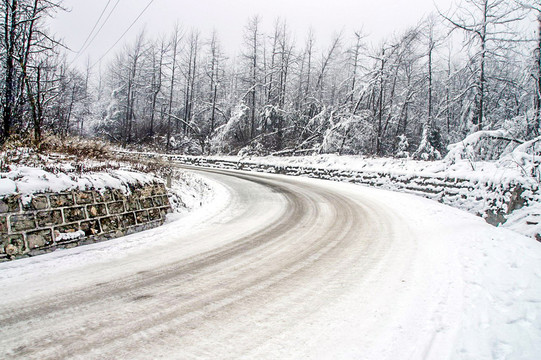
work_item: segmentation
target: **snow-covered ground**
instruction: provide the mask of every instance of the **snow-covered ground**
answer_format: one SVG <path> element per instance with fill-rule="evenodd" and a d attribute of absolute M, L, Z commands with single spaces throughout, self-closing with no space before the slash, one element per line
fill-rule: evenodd
<path fill-rule="evenodd" d="M 140 296 L 137 288 L 129 289 L 126 301 L 119 292 L 106 304 L 112 308 L 99 310 L 105 303 L 82 303 L 84 314 L 74 314 L 72 304 L 51 323 L 47 317 L 20 324 L 30 340 L 48 323 L 56 329 L 55 341 L 61 341 L 63 333 L 72 335 L 72 340 L 61 346 L 49 345 L 55 351 L 79 351 L 91 357 L 141 358 L 150 357 L 176 358 L 365 359 L 541 359 L 541 243 L 508 230 L 493 227 L 473 215 L 419 197 L 343 183 L 262 174 L 250 176 L 262 183 L 276 184 L 269 188 L 217 174 L 208 173 L 214 198 L 192 213 L 173 216 L 165 226 L 111 241 L 0 264 L 0 345 L 10 332 L 3 332 L 1 319 L 11 309 L 53 298 L 60 304 L 72 302 L 65 294 L 78 294 L 79 289 L 97 289 L 109 282 L 121 284 L 132 277 L 140 282 L 147 274 L 162 274 L 170 266 L 194 258 L 202 269 L 179 273 L 182 284 L 178 298 L 173 277 L 164 283 L 154 282 Z M 265 230 L 281 214 L 288 219 L 288 206 L 297 204 L 278 192 L 276 185 L 301 193 L 300 198 L 312 196 L 305 219 L 299 222 L 297 238 L 289 238 L 276 229 L 277 247 L 251 248 L 220 263 L 209 261 L 220 248 L 235 245 L 243 235 L 250 239 L 250 231 L 236 223 Z M 355 222 L 347 225 L 368 229 L 367 238 L 333 248 L 336 238 L 329 238 L 316 253 L 289 268 L 276 269 L 275 255 L 298 257 L 300 249 L 294 247 L 321 237 L 323 228 L 333 216 L 349 216 L 357 208 L 367 217 L 364 224 Z M 92 320 L 104 310 L 100 324 L 115 320 L 113 331 L 124 335 L 113 343 L 105 341 L 110 334 Z M 238 273 L 245 273 L 255 278 L 269 267 L 277 271 L 272 277 L 243 288 L 244 280 Z M 206 300 L 205 288 L 225 293 L 235 290 L 230 297 Z M 143 320 L 163 318 L 168 322 L 142 331 Z M 194 296 L 196 309 L 184 315 L 183 310 Z M 22 351 L 47 345 L 27 342 Z M 72 318 L 74 329 L 58 320 L 67 317 Z M 129 297 L 148 299 L 149 303 L 129 302 Z M 325 214 L 329 219 L 307 217 L 313 213 Z M 95 347 L 73 345 L 96 340 Z M 103 337 L 95 339 L 85 328 Z M 342 204 L 356 207 L 341 209 Z"/>

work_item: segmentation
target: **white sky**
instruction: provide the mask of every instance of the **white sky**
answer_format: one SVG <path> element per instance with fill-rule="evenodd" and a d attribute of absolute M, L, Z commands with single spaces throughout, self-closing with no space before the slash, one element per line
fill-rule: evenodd
<path fill-rule="evenodd" d="M 216 29 L 224 51 L 230 56 L 239 50 L 243 31 L 249 17 L 257 14 L 261 16 L 263 31 L 269 32 L 275 19 L 279 17 L 285 19 L 298 43 L 302 43 L 311 25 L 314 30 L 318 47 L 325 47 L 333 35 L 342 30 L 347 37 L 354 29 L 363 29 L 371 41 L 377 41 L 416 23 L 424 16 L 434 11 L 437 5 L 443 11 L 448 9 L 454 0 L 265 0 L 155 0 L 149 8 L 106 59 L 126 42 L 132 41 L 137 33 L 144 27 L 149 37 L 170 33 L 177 21 L 186 31 L 195 28 L 201 31 L 203 38 L 208 38 L 212 30 Z M 64 5 L 71 11 L 64 13 L 60 13 L 51 22 L 51 31 L 74 51 L 78 52 L 109 0 L 64 0 Z M 76 63 L 82 65 L 89 56 L 91 63 L 100 58 L 116 41 L 151 0 L 119 0 L 118 5 L 108 21 L 89 48 L 79 58 Z M 110 0 L 109 10 L 118 0 Z"/>

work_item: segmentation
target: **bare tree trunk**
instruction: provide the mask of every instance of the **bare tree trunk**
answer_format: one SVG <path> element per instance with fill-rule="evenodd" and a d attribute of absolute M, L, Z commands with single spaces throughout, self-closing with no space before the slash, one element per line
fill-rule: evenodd
<path fill-rule="evenodd" d="M 174 92 L 175 78 L 177 53 L 180 39 L 179 38 L 179 29 L 177 25 L 174 32 L 172 41 L 173 45 L 173 51 L 172 66 L 170 82 L 170 90 L 168 106 L 167 123 L 167 134 L 166 151 L 170 150 L 171 131 L 172 111 L 173 96 Z"/>
<path fill-rule="evenodd" d="M 14 90 L 15 84 L 14 80 L 15 72 L 14 60 L 16 31 L 18 19 L 18 0 L 4 0 L 5 11 L 4 30 L 4 39 L 6 51 L 5 60 L 5 90 L 3 114 L 3 139 L 5 140 L 9 137 L 13 119 L 13 115 L 15 103 Z"/>
<path fill-rule="evenodd" d="M 537 47 L 535 50 L 535 55 L 536 59 L 535 64 L 535 95 L 534 99 L 535 103 L 535 120 L 534 124 L 535 124 L 533 131 L 536 136 L 539 136 L 541 129 L 541 10 L 538 11 L 537 20 L 538 25 L 537 34 Z"/>

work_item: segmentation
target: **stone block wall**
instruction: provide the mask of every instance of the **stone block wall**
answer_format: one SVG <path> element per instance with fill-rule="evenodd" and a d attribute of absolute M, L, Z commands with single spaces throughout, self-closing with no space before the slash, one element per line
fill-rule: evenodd
<path fill-rule="evenodd" d="M 129 195 L 125 195 L 121 190 L 113 189 L 81 191 L 76 190 L 59 193 L 48 193 L 36 194 L 24 202 L 18 194 L 0 198 L 0 261 L 52 251 L 59 247 L 64 248 L 111 239 L 162 225 L 166 215 L 171 209 L 165 186 L 159 183 L 142 185 L 133 185 Z"/>
<path fill-rule="evenodd" d="M 498 225 L 506 221 L 506 216 L 514 210 L 522 207 L 532 200 L 524 194 L 538 191 L 538 189 L 525 189 L 524 184 L 516 183 L 501 184 L 484 181 L 447 176 L 432 176 L 366 170 L 362 171 L 321 168 L 291 165 L 281 166 L 245 160 L 234 161 L 226 159 L 185 156 L 164 155 L 169 160 L 175 160 L 182 164 L 224 169 L 230 169 L 309 177 L 337 181 L 349 182 L 384 189 L 411 193 L 435 200 L 445 204 L 465 210 L 482 217 L 489 223 L 493 225 Z M 149 158 L 158 156 L 154 154 L 142 154 L 138 156 Z"/>

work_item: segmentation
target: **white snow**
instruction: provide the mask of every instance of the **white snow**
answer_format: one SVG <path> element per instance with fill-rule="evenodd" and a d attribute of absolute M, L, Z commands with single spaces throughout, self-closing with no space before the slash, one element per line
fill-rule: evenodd
<path fill-rule="evenodd" d="M 126 194 L 130 194 L 130 184 L 146 184 L 160 181 L 159 179 L 151 175 L 124 170 L 109 170 L 106 172 L 86 173 L 82 174 L 58 172 L 54 173 L 35 167 L 11 165 L 9 172 L 0 173 L 0 196 L 9 195 L 15 193 L 22 195 L 22 201 L 29 201 L 34 193 L 51 192 L 60 192 L 74 189 L 85 190 L 93 189 L 99 191 L 107 188 L 120 189 Z"/>
<path fill-rule="evenodd" d="M 352 197 L 360 196 L 383 205 L 397 230 L 404 236 L 404 242 L 392 246 L 393 263 L 383 264 L 373 276 L 351 288 L 348 295 L 337 299 L 309 318 L 268 341 L 265 346 L 246 357 L 258 358 L 365 359 L 515 359 L 536 360 L 541 358 L 541 244 L 511 231 L 488 225 L 480 218 L 423 198 L 353 185 L 304 178 L 297 181 L 325 187 Z M 106 242 L 0 264 L 0 289 L 12 289 L 2 294 L 4 300 L 23 298 L 27 293 L 19 284 L 39 282 L 58 273 L 74 273 L 84 266 L 95 266 L 129 256 L 139 260 L 117 270 L 118 274 L 136 269 L 150 248 L 165 248 L 181 234 L 190 233 L 204 226 L 209 218 L 220 219 L 230 215 L 234 208 L 223 211 L 230 203 L 232 195 L 224 186 L 213 182 L 214 199 L 193 213 L 170 221 L 163 227 Z M 176 245 L 185 256 L 201 253 L 218 244 L 208 244 L 203 237 Z M 171 261 L 174 254 L 163 253 L 159 261 Z M 85 280 L 90 284 L 99 280 L 88 274 Z M 45 292 L 51 290 L 42 287 L 38 290 Z"/>
<path fill-rule="evenodd" d="M 81 238 L 85 236 L 85 232 L 81 230 L 78 230 L 78 231 L 63 233 L 59 233 L 55 235 L 55 237 L 56 241 L 69 240 L 73 240 L 79 238 Z"/>

